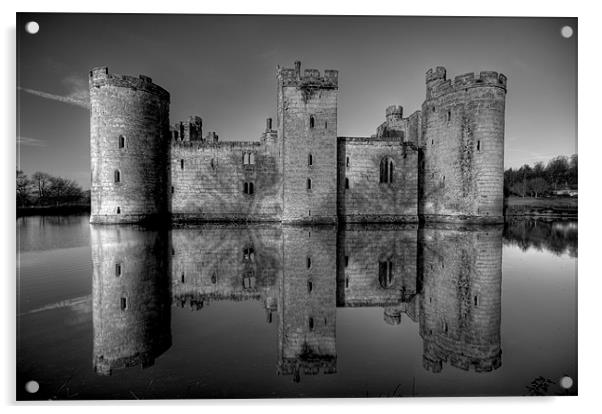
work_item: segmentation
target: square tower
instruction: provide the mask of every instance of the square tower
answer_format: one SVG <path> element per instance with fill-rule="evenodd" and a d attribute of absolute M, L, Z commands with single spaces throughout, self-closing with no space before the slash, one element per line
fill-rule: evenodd
<path fill-rule="evenodd" d="M 281 159 L 283 174 L 283 222 L 335 223 L 337 219 L 337 123 L 338 71 L 326 70 L 323 77 L 317 69 L 305 69 L 301 75 L 301 63 L 297 61 L 294 69 L 278 68 L 277 117 L 277 127 L 282 153 Z"/>

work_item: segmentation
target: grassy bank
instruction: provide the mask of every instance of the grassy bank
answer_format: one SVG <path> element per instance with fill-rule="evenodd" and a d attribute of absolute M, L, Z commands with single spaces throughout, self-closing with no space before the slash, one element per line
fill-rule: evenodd
<path fill-rule="evenodd" d="M 547 216 L 576 217 L 578 213 L 578 202 L 577 198 L 563 197 L 539 197 L 541 198 L 511 196 L 504 200 L 504 208 L 506 216 Z"/>
<path fill-rule="evenodd" d="M 90 213 L 90 205 L 73 204 L 71 205 L 47 206 L 39 206 L 17 207 L 17 217 L 25 216 L 40 215 L 62 215 L 79 214 Z"/>

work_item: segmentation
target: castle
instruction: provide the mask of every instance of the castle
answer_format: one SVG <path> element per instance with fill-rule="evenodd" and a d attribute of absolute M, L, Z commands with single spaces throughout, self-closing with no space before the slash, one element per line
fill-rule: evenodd
<path fill-rule="evenodd" d="M 413 223 L 420 220 L 438 222 L 503 223 L 503 166 L 506 77 L 496 72 L 471 73 L 448 79 L 444 67 L 426 72 L 426 97 L 421 109 L 404 118 L 402 106 L 388 106 L 385 120 L 371 137 L 341 137 L 337 136 L 338 71 L 307 69 L 301 72 L 301 62 L 295 62 L 294 68 L 277 68 L 276 123 L 268 117 L 265 130 L 256 142 L 221 141 L 215 132 L 203 134 L 201 118 L 196 116 L 170 125 L 169 112 L 170 94 L 146 76 L 135 77 L 111 74 L 105 66 L 90 71 L 91 133 L 91 223 L 133 223 L 165 219 L 177 222 L 230 221 L 272 221 L 288 223 L 385 222 Z"/>

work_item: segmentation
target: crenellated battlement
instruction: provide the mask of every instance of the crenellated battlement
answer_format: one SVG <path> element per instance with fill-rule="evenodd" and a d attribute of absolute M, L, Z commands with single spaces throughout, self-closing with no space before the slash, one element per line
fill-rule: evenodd
<path fill-rule="evenodd" d="M 186 141 L 172 140 L 170 144 L 174 147 L 189 148 L 196 148 L 200 149 L 205 148 L 244 148 L 255 149 L 261 146 L 263 144 L 259 141 L 219 141 L 216 139 L 206 139 L 202 141 Z M 209 133 L 207 137 L 212 137 Z"/>
<path fill-rule="evenodd" d="M 456 76 L 453 81 L 447 78 L 445 68 L 438 66 L 436 70 L 430 69 L 426 72 L 427 95 L 427 99 L 433 98 L 465 89 L 477 87 L 498 87 L 506 90 L 507 86 L 507 77 L 500 73 L 493 71 L 481 71 L 477 77 L 475 73 L 468 73 Z"/>
<path fill-rule="evenodd" d="M 398 120 L 403 118 L 403 107 L 399 105 L 392 105 L 386 108 L 386 116 L 387 120 L 389 120 L 398 119 Z"/>
<path fill-rule="evenodd" d="M 158 96 L 162 99 L 169 101 L 171 95 L 165 89 L 153 83 L 150 77 L 143 75 L 136 76 L 115 74 L 109 73 L 108 67 L 95 67 L 89 73 L 89 79 L 90 87 L 113 86 L 145 91 Z"/>
<path fill-rule="evenodd" d="M 324 70 L 324 76 L 321 76 L 320 71 L 316 69 L 306 69 L 301 73 L 301 61 L 295 61 L 295 68 L 283 68 L 279 66 L 277 69 L 277 75 L 278 81 L 281 86 L 308 87 L 331 89 L 338 89 L 338 70 Z"/>

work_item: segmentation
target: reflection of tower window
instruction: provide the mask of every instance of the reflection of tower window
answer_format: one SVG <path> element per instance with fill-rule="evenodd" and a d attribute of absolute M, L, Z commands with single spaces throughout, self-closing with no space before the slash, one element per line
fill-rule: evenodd
<path fill-rule="evenodd" d="M 379 283 L 382 288 L 390 288 L 392 284 L 393 280 L 393 263 L 389 260 L 387 261 L 383 261 L 379 262 Z"/>
<path fill-rule="evenodd" d="M 254 260 L 254 248 L 250 247 L 251 248 L 245 248 L 243 251 L 243 258 L 244 260 L 253 262 Z"/>
<path fill-rule="evenodd" d="M 122 311 L 127 310 L 127 299 L 125 297 L 121 297 L 120 302 L 120 308 Z"/>
<path fill-rule="evenodd" d="M 115 266 L 115 275 L 116 277 L 120 277 L 122 273 L 121 263 L 117 263 Z M 476 300 L 476 297 L 475 298 Z"/>
<path fill-rule="evenodd" d="M 247 272 L 243 278 L 243 288 L 246 289 L 251 289 L 255 288 L 255 280 L 254 273 L 252 272 Z"/>

